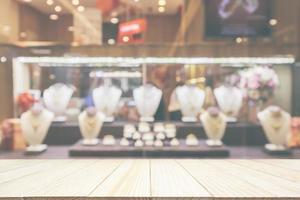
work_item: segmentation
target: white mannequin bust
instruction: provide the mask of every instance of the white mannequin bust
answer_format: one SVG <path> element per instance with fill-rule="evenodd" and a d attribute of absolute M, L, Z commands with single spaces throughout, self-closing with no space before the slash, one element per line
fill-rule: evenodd
<path fill-rule="evenodd" d="M 276 106 L 269 106 L 269 107 L 262 111 L 258 113 L 258 118 L 261 123 L 262 126 L 267 138 L 270 143 L 265 145 L 265 148 L 272 151 L 277 150 L 275 151 L 286 150 L 288 139 L 291 133 L 290 129 L 291 125 L 291 118 L 290 114 L 282 110 L 280 107 Z"/>
<path fill-rule="evenodd" d="M 197 118 L 201 111 L 205 99 L 205 95 L 204 91 L 199 88 L 195 85 L 193 84 L 189 84 L 191 85 L 186 85 L 177 87 L 176 90 L 177 99 L 178 99 L 183 117 L 182 116 L 182 121 L 187 122 L 193 122 L 197 121 Z"/>
<path fill-rule="evenodd" d="M 116 110 L 117 107 L 119 102 L 122 95 L 122 90 L 112 85 L 108 86 L 107 85 L 103 85 L 93 90 L 93 100 L 95 104 L 95 107 L 100 111 L 105 114 L 106 118 L 105 119 L 106 122 L 110 122 L 114 121 L 114 117 L 113 115 Z"/>
<path fill-rule="evenodd" d="M 22 114 L 20 119 L 22 132 L 26 141 L 29 145 L 26 149 L 26 151 L 31 152 L 41 152 L 46 150 L 48 145 L 42 144 L 44 140 L 48 132 L 50 126 L 54 118 L 54 114 L 51 112 L 45 109 L 39 104 L 35 104 L 30 110 Z"/>
<path fill-rule="evenodd" d="M 216 98 L 218 104 L 223 113 L 227 116 L 227 121 L 236 121 L 236 117 L 237 117 L 242 106 L 243 100 L 243 94 L 241 90 L 239 88 L 231 86 L 225 86 L 223 85 L 219 87 L 214 89 L 214 94 Z"/>
<path fill-rule="evenodd" d="M 154 121 L 154 116 L 159 106 L 162 96 L 162 91 L 154 86 L 150 84 L 146 84 L 142 86 L 133 90 L 133 97 L 138 111 L 140 115 L 140 121 L 147 121 L 149 122 Z"/>
<path fill-rule="evenodd" d="M 48 109 L 55 114 L 56 118 L 55 117 L 55 121 L 64 121 L 67 119 L 64 115 L 70 100 L 74 92 L 72 88 L 64 84 L 60 83 L 56 83 L 44 91 L 43 98 L 46 108 Z"/>
<path fill-rule="evenodd" d="M 207 136 L 208 136 L 208 140 L 206 142 L 207 145 L 210 146 L 220 146 L 223 144 L 221 140 L 223 137 L 225 133 L 226 125 L 226 116 L 222 113 L 220 112 L 218 108 L 214 107 L 209 107 L 206 112 L 201 115 L 200 118 Z"/>
<path fill-rule="evenodd" d="M 83 140 L 83 145 L 95 145 L 99 143 L 98 135 L 100 134 L 100 131 L 102 127 L 103 122 L 105 117 L 102 113 L 98 112 L 96 108 L 92 107 L 89 107 L 79 115 L 78 119 L 79 121 L 79 127 L 82 135 L 84 139 Z"/>

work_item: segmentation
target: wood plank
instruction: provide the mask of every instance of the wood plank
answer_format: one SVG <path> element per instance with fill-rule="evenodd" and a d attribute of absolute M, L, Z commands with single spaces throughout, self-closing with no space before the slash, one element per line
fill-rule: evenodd
<path fill-rule="evenodd" d="M 117 169 L 122 162 L 122 160 L 99 160 L 79 170 L 78 170 L 72 174 L 66 176 L 61 179 L 51 183 L 47 188 L 42 188 L 44 189 L 38 193 L 42 196 L 55 197 L 86 197 L 97 187 L 107 178 L 111 175 L 111 173 Z M 76 162 L 73 164 L 80 164 L 80 162 Z M 82 163 L 86 160 L 81 160 Z"/>
<path fill-rule="evenodd" d="M 226 173 L 226 171 L 221 170 L 217 167 L 215 165 L 211 165 L 205 162 L 197 160 L 176 160 L 182 166 L 200 183 L 215 197 L 221 198 L 225 198 L 232 197 L 230 198 L 243 197 L 251 198 L 258 197 L 272 197 L 272 194 L 257 187 L 256 186 L 244 181 L 239 178 Z M 222 161 L 217 163 L 223 165 Z"/>
<path fill-rule="evenodd" d="M 88 160 L 84 162 L 79 162 L 72 160 L 63 160 L 60 164 L 54 167 L 50 168 L 46 168 L 42 171 L 31 175 L 16 181 L 15 181 L 8 185 L 9 187 L 6 188 L 6 191 L 11 191 L 11 195 L 16 193 L 24 197 L 37 197 L 41 196 L 46 188 L 58 181 L 59 181 L 65 177 L 66 177 L 87 166 L 92 164 L 97 161 L 92 160 Z M 23 186 L 20 188 L 17 186 Z M 18 190 L 14 189 L 18 188 Z"/>
<path fill-rule="evenodd" d="M 211 197 L 211 194 L 200 184 L 183 168 L 174 160 L 151 160 L 151 191 L 152 197 L 158 197 L 156 198 L 167 197 L 175 197 L 179 198 L 188 197 Z"/>
<path fill-rule="evenodd" d="M 31 188 L 34 188 L 39 186 L 41 182 L 46 180 L 47 176 L 40 176 L 47 173 L 49 177 L 50 176 L 51 176 L 49 169 L 57 169 L 58 166 L 64 166 L 64 163 L 68 163 L 71 161 L 69 160 L 45 160 L 43 163 L 34 165 L 29 167 L 20 168 L 16 170 L 11 170 L 5 173 L 1 174 L 0 175 L 1 181 L 2 181 L 0 185 L 0 197 L 23 197 L 25 192 L 29 192 L 27 191 Z M 24 161 L 24 163 L 28 163 L 32 161 Z"/>
<path fill-rule="evenodd" d="M 133 197 L 137 198 L 138 197 L 142 198 L 146 197 L 146 198 L 151 196 L 150 191 L 150 160 L 126 160 L 121 164 L 119 168 L 114 171 L 108 178 L 93 191 L 90 196 L 93 197 Z"/>
<path fill-rule="evenodd" d="M 279 159 L 281 160 L 277 159 L 278 160 L 272 159 L 258 159 L 260 160 L 256 160 L 256 161 L 265 163 L 271 165 L 281 167 L 285 169 L 290 170 L 300 171 L 300 164 L 299 160 L 295 159 L 296 160 L 286 159 Z"/>
<path fill-rule="evenodd" d="M 248 160 L 244 159 L 246 160 L 231 160 L 229 161 L 235 164 L 259 171 L 281 178 L 291 181 L 296 182 L 300 182 L 300 169 L 298 170 L 286 170 L 286 169 L 270 163 L 270 164 L 265 163 L 254 160 Z M 300 167 L 299 163 L 298 166 Z"/>
<path fill-rule="evenodd" d="M 231 176 L 240 178 L 242 180 L 259 188 L 262 190 L 272 194 L 272 197 L 285 197 L 283 198 L 292 197 L 300 197 L 300 185 L 282 178 L 276 177 L 271 175 L 264 172 L 254 170 L 247 167 L 242 166 L 232 163 L 227 160 L 205 160 L 201 161 L 213 166 L 214 166 L 225 173 L 231 175 Z"/>
<path fill-rule="evenodd" d="M 4 171 L 0 173 L 0 186 L 4 185 L 5 184 L 14 180 L 17 180 L 23 177 L 25 177 L 36 173 L 46 169 L 49 167 L 53 167 L 61 163 L 61 161 L 55 160 L 44 160 L 46 161 L 39 162 L 32 164 L 31 165 L 29 161 L 25 161 L 23 166 L 22 167 L 16 168 L 11 168 L 11 167 L 6 170 L 2 170 Z M 1 187 L 0 187 L 1 190 L 3 188 Z M 1 196 L 1 191 L 0 194 Z"/>
<path fill-rule="evenodd" d="M 3 172 L 15 169 L 26 166 L 33 165 L 37 163 L 40 163 L 44 161 L 40 160 L 32 160 L 32 162 L 27 162 L 23 160 L 18 160 L 12 159 L 14 160 L 0 160 L 0 173 Z"/>

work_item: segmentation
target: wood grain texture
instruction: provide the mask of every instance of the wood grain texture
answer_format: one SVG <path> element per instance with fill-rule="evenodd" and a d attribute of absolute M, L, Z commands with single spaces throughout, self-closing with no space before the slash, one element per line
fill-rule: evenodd
<path fill-rule="evenodd" d="M 255 199 L 300 199 L 300 160 L 230 160 L 168 159 L 116 159 L 94 160 L 0 160 L 0 199 L 23 200 L 94 200 L 111 199 L 115 200 L 128 199 L 170 200 L 189 199 Z"/>
<path fill-rule="evenodd" d="M 152 197 L 211 197 L 207 190 L 201 185 L 183 168 L 174 160 L 151 160 L 151 191 Z"/>
<path fill-rule="evenodd" d="M 90 196 L 99 197 L 109 197 L 107 196 L 116 197 L 151 197 L 150 190 L 150 160 L 126 160 L 101 184 L 92 192 Z"/>

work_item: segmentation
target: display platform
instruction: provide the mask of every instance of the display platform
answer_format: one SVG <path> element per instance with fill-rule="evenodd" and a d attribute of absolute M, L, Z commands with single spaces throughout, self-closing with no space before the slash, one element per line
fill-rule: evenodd
<path fill-rule="evenodd" d="M 210 147 L 205 144 L 205 141 L 199 141 L 199 145 L 195 146 L 187 146 L 184 140 L 180 140 L 180 145 L 175 147 L 171 146 L 158 147 L 148 146 L 141 147 L 127 146 L 121 146 L 117 145 L 111 146 L 100 144 L 93 146 L 87 146 L 82 144 L 82 141 L 80 141 L 74 145 L 69 149 L 69 155 L 74 157 L 78 156 L 82 157 L 85 156 L 89 157 L 93 156 L 106 157 L 195 157 L 199 158 L 204 157 L 229 157 L 230 153 L 228 148 L 226 146 L 216 147 Z M 119 143 L 119 141 L 116 142 Z"/>
<path fill-rule="evenodd" d="M 91 200 L 118 200 L 134 200 L 139 199 L 172 200 L 226 200 L 244 200 L 300 199 L 300 187 L 299 176 L 300 160 L 277 159 L 267 160 L 231 160 L 219 159 L 215 160 L 207 159 L 93 159 L 66 160 L 62 159 L 49 159 L 47 160 L 0 160 L 1 176 L 0 199 L 27 200 L 66 200 L 70 199 Z"/>
<path fill-rule="evenodd" d="M 226 145 L 235 146 L 258 146 L 266 144 L 267 140 L 260 124 L 243 122 L 237 122 L 235 123 L 228 123 L 224 137 L 222 140 Z M 50 145 L 72 145 L 82 138 L 81 135 L 78 124 L 77 122 L 67 122 L 65 123 L 53 123 L 50 128 L 47 136 L 44 143 Z M 182 139 L 186 138 L 187 135 L 191 133 L 195 134 L 199 139 L 208 139 L 204 131 L 202 124 L 199 122 L 194 123 L 176 122 L 165 122 L 168 123 L 172 123 L 176 126 L 177 130 L 177 138 Z M 116 121 L 111 123 L 104 123 L 99 136 L 101 138 L 105 135 L 110 134 L 117 138 L 123 137 L 123 128 L 125 124 L 132 124 L 137 125 L 137 123 Z M 150 123 L 151 127 L 154 123 Z"/>

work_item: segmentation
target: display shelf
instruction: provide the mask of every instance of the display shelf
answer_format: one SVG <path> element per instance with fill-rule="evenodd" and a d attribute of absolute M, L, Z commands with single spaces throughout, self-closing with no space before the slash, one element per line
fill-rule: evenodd
<path fill-rule="evenodd" d="M 82 141 L 80 141 L 71 147 L 69 151 L 69 156 L 85 156 L 92 157 L 90 156 L 109 157 L 227 157 L 231 154 L 226 146 L 218 147 L 208 147 L 205 143 L 205 141 L 199 141 L 199 145 L 195 146 L 187 146 L 184 140 L 180 140 L 180 146 L 168 146 L 160 147 L 146 146 L 142 147 L 126 146 L 120 146 L 118 141 L 116 141 L 116 145 L 108 146 L 100 144 L 93 146 L 86 146 L 82 145 Z"/>
<path fill-rule="evenodd" d="M 260 124 L 249 123 L 243 122 L 238 122 L 236 123 L 228 123 L 225 134 L 223 140 L 224 144 L 229 145 L 263 145 L 267 143 L 267 140 L 260 125 Z M 64 123 L 53 123 L 51 126 L 47 136 L 44 143 L 51 145 L 70 145 L 74 144 L 82 138 L 80 132 L 77 122 L 68 122 Z M 173 122 L 165 122 L 175 124 L 177 128 L 177 138 L 184 139 L 188 134 L 193 133 L 200 139 L 205 139 L 207 138 L 202 125 L 200 122 L 195 123 Z M 123 134 L 123 129 L 124 125 L 129 123 L 137 125 L 137 122 L 121 122 L 117 121 L 110 123 L 104 123 L 101 132 L 99 136 L 101 139 L 104 135 L 111 134 L 116 138 L 121 138 Z"/>
<path fill-rule="evenodd" d="M 299 181 L 300 177 L 300 160 L 263 160 L 228 160 L 220 159 L 214 160 L 200 159 L 91 159 L 69 160 L 62 159 L 56 160 L 50 159 L 48 160 L 0 160 L 1 176 L 0 199 L 33 200 L 50 200 L 77 199 L 84 200 L 101 199 L 109 200 L 124 199 L 128 200 L 135 199 L 155 199 L 168 200 L 173 199 L 202 200 L 235 199 L 239 200 L 246 199 L 300 199 Z"/>

